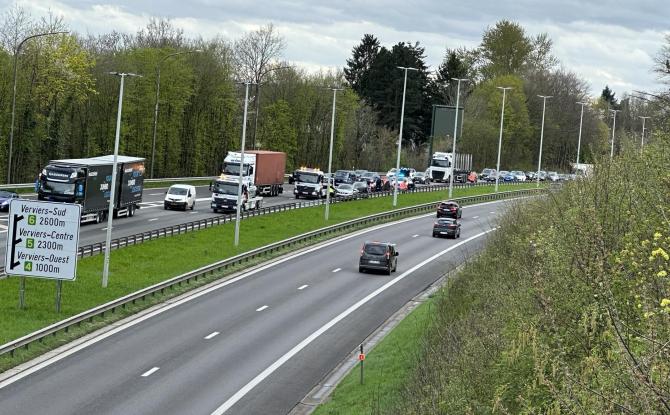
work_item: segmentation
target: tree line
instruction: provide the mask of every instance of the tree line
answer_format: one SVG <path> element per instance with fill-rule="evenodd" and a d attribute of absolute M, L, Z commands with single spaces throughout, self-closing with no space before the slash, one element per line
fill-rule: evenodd
<path fill-rule="evenodd" d="M 386 49 L 374 35 L 364 35 L 341 71 L 310 73 L 282 59 L 285 41 L 271 23 L 234 40 L 221 38 L 188 38 L 167 19 L 154 19 L 134 34 L 114 32 L 86 36 L 70 31 L 63 19 L 53 16 L 35 20 L 17 5 L 6 12 L 0 24 L 0 147 L 0 165 L 7 167 L 12 106 L 13 68 L 16 63 L 16 104 L 12 152 L 11 182 L 31 181 L 50 159 L 89 157 L 113 152 L 120 80 L 109 72 L 133 72 L 143 77 L 126 78 L 123 102 L 120 153 L 146 158 L 156 177 L 216 175 L 228 150 L 239 150 L 246 82 L 250 82 L 247 147 L 286 151 L 289 169 L 307 165 L 324 168 L 327 164 L 333 94 L 331 87 L 345 87 L 337 95 L 333 167 L 384 170 L 394 165 L 404 78 L 397 66 L 417 68 L 408 73 L 403 139 L 402 163 L 424 169 L 431 140 L 435 150 L 450 150 L 448 137 L 431 137 L 432 105 L 454 103 L 453 78 L 463 77 L 472 80 L 462 92 L 466 117 L 460 149 L 475 155 L 476 168 L 492 165 L 501 108 L 497 85 L 513 86 L 506 109 L 503 154 L 504 166 L 530 168 L 536 158 L 541 109 L 535 94 L 553 94 L 545 123 L 545 164 L 555 168 L 566 168 L 574 158 L 579 114 L 574 103 L 587 98 L 587 85 L 574 74 L 557 68 L 557 61 L 551 54 L 551 41 L 546 35 L 530 36 L 516 22 L 502 21 L 484 31 L 481 45 L 474 49 L 449 49 L 435 74 L 428 69 L 424 48 L 418 43 L 401 42 Z M 583 144 L 585 159 L 607 146 L 606 116 L 593 104 L 585 115 Z M 47 32 L 69 32 L 61 34 L 35 37 L 18 46 L 23 38 Z M 160 97 L 156 118 L 156 98 L 160 68 Z M 6 182 L 7 170 L 0 168 L 0 181 Z M 620 130 L 637 128 L 633 119 Z M 155 163 L 151 167 L 155 125 Z"/>

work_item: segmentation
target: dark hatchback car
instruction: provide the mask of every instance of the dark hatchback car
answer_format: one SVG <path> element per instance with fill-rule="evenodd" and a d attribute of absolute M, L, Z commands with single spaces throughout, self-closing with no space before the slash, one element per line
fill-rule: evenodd
<path fill-rule="evenodd" d="M 366 242 L 362 246 L 359 262 L 359 272 L 364 272 L 371 270 L 383 271 L 388 275 L 397 270 L 397 262 L 398 252 L 394 243 L 382 242 Z"/>
<path fill-rule="evenodd" d="M 9 209 L 9 204 L 12 199 L 18 199 L 19 197 L 18 193 L 0 190 L 0 211 L 8 211 Z"/>
<path fill-rule="evenodd" d="M 457 219 L 462 217 L 462 209 L 458 203 L 451 201 L 445 202 L 439 202 L 437 209 L 437 218 L 445 217 L 449 217 Z"/>
<path fill-rule="evenodd" d="M 353 172 L 345 170 L 339 170 L 335 172 L 334 178 L 334 182 L 335 186 L 336 186 L 343 183 L 349 184 L 353 184 L 356 180 L 355 179 L 355 175 Z"/>
<path fill-rule="evenodd" d="M 434 223 L 433 227 L 432 236 L 435 237 L 439 237 L 443 236 L 455 238 L 460 238 L 460 233 L 461 225 L 456 219 L 452 218 L 440 218 Z"/>

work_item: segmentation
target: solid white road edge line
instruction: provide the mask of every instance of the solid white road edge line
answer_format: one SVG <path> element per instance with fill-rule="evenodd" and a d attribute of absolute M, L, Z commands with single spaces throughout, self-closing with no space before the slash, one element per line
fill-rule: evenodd
<path fill-rule="evenodd" d="M 179 300 L 161 307 L 138 318 L 129 321 L 88 340 L 37 363 L 0 382 L 1 389 L 73 354 L 105 339 L 113 335 L 181 305 L 241 280 L 247 278 L 267 269 L 292 260 L 300 256 L 313 252 L 358 236 L 401 223 L 433 216 L 436 214 L 432 213 L 412 217 L 367 228 L 332 240 L 289 256 L 282 258 L 231 279 L 227 280 L 196 293 L 187 295 Z M 463 209 L 501 203 L 510 201 L 510 198 L 478 204 L 464 206 Z"/>
<path fill-rule="evenodd" d="M 159 367 L 153 367 L 153 368 L 147 371 L 140 376 L 144 377 L 147 377 L 159 370 Z"/>
<path fill-rule="evenodd" d="M 303 285 L 299 287 L 298 286 L 298 290 L 302 290 L 308 287 L 310 285 L 304 284 L 306 285 Z"/>
<path fill-rule="evenodd" d="M 299 343 L 253 379 L 220 406 L 211 415 L 222 415 L 254 388 L 294 356 L 329 329 L 375 297 L 423 266 L 448 252 L 453 250 L 493 231 L 498 228 L 493 228 L 486 231 L 482 232 L 456 244 L 434 255 L 411 268 L 368 295 L 354 304 Z"/>
<path fill-rule="evenodd" d="M 204 337 L 204 339 L 208 340 L 211 339 L 221 333 L 218 332 L 216 331 Z"/>

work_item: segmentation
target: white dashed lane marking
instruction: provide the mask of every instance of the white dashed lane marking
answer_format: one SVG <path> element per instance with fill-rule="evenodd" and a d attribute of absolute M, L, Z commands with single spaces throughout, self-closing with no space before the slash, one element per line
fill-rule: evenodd
<path fill-rule="evenodd" d="M 216 331 L 214 332 L 213 332 L 205 337 L 203 338 L 207 340 L 211 339 L 219 334 L 220 333 Z"/>
<path fill-rule="evenodd" d="M 336 273 L 342 270 L 341 269 L 341 268 L 337 268 L 335 269 L 331 272 Z"/>
<path fill-rule="evenodd" d="M 412 238 L 415 238 L 419 236 L 418 234 L 414 234 L 416 235 L 412 235 Z"/>
<path fill-rule="evenodd" d="M 265 305 L 257 309 L 255 310 L 257 311 L 262 311 L 268 308 L 270 306 Z"/>
<path fill-rule="evenodd" d="M 298 290 L 302 290 L 308 287 L 310 285 L 304 284 L 306 285 L 303 285 L 299 287 L 298 286 Z"/>
<path fill-rule="evenodd" d="M 147 377 L 151 375 L 160 369 L 158 368 L 160 367 L 155 367 L 147 371 L 140 376 L 144 377 Z"/>

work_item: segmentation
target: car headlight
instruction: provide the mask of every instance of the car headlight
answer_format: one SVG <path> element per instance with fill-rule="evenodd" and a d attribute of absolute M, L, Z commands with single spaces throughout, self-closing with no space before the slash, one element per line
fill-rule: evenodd
<path fill-rule="evenodd" d="M 296 189 L 294 189 L 294 193 L 298 193 L 298 190 Z"/>

